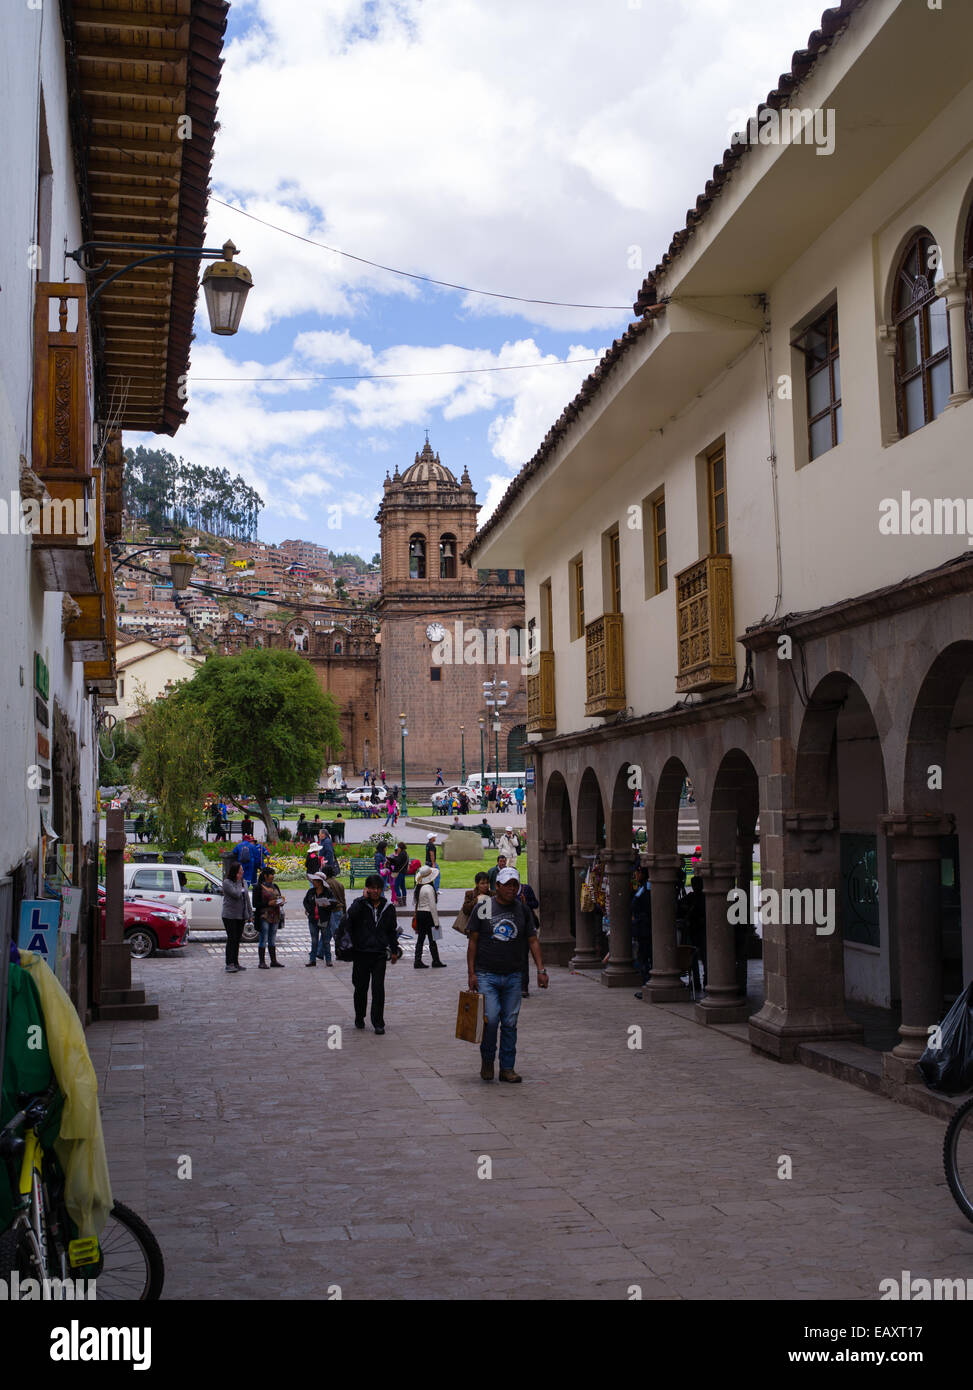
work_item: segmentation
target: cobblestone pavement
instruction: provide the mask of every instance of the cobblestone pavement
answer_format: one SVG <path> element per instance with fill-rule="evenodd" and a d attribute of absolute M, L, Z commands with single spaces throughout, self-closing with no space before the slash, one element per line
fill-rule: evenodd
<path fill-rule="evenodd" d="M 99 1076 L 114 1189 L 149 1220 L 167 1255 L 167 1298 L 325 1298 L 334 1284 L 346 1299 L 626 1299 L 637 1284 L 644 1299 L 875 1299 L 883 1277 L 973 1277 L 973 1230 L 956 1209 L 941 1177 L 942 1122 L 811 1071 L 754 1056 L 737 1040 L 563 969 L 553 969 L 549 992 L 532 991 L 520 1014 L 519 1087 L 480 1082 L 478 1049 L 453 1038 L 457 992 L 465 981 L 465 943 L 447 928 L 443 947 L 449 970 L 416 972 L 407 958 L 387 972 L 386 1036 L 352 1028 L 350 965 L 303 969 L 304 933 L 288 927 L 287 970 L 224 975 L 221 946 L 196 943 L 183 952 L 133 963 L 133 973 L 162 1008 L 158 1023 L 95 1023 L 87 1034 Z M 327 1047 L 331 1024 L 341 1026 L 341 1050 Z M 180 1155 L 192 1160 L 192 1178 L 178 1178 Z M 629 1047 L 633 1024 L 642 1027 L 641 1050 Z M 244 948 L 240 960 L 255 968 L 255 950 Z M 794 1176 L 777 1176 L 786 1154 Z"/>

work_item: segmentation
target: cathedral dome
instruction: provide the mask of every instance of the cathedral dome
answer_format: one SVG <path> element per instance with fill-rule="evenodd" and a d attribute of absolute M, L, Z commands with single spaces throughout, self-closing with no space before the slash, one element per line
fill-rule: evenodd
<path fill-rule="evenodd" d="M 423 450 L 415 455 L 415 462 L 401 476 L 400 483 L 404 486 L 427 486 L 434 483 L 453 488 L 459 488 L 457 480 L 450 470 L 441 463 L 438 454 L 434 453 L 427 438 Z"/>

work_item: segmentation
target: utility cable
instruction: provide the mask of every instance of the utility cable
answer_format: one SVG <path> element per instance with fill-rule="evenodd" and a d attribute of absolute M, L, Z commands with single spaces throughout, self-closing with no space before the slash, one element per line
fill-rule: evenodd
<path fill-rule="evenodd" d="M 425 372 L 380 373 L 374 374 L 322 375 L 283 377 L 200 377 L 190 374 L 190 382 L 271 382 L 344 381 L 415 378 L 487 373 L 594 362 L 601 360 L 601 355 L 580 358 L 525 364 L 515 364 L 476 368 L 440 370 Z"/>
<path fill-rule="evenodd" d="M 576 309 L 607 310 L 631 313 L 631 306 L 564 302 L 483 290 L 429 276 L 406 271 L 339 249 L 274 224 L 210 194 L 209 200 L 236 212 L 249 219 L 278 232 L 347 259 L 402 277 L 467 293 L 514 302 L 553 307 L 567 307 Z"/>

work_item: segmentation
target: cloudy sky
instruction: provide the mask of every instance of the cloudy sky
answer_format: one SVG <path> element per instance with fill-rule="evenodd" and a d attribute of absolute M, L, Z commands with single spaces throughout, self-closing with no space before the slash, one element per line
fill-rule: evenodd
<path fill-rule="evenodd" d="M 409 465 L 429 429 L 431 443 L 457 475 L 467 466 L 486 516 L 606 347 L 626 327 L 643 274 L 657 263 L 729 141 L 821 19 L 818 0 L 518 0 L 234 0 L 227 34 L 207 244 L 235 241 L 255 280 L 240 333 L 230 340 L 212 337 L 202 311 L 192 355 L 188 422 L 166 446 L 195 462 L 239 471 L 266 499 L 259 534 L 271 542 L 295 535 L 370 557 L 378 547 L 374 516 L 386 470 Z M 550 307 L 433 286 L 367 266 L 309 241 L 420 275 L 503 295 L 597 307 Z"/>

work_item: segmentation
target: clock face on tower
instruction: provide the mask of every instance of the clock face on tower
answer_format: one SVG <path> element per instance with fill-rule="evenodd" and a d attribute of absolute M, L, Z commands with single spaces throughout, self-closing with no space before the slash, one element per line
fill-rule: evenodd
<path fill-rule="evenodd" d="M 446 637 L 446 629 L 440 622 L 433 622 L 426 627 L 426 635 L 431 642 L 440 642 Z"/>

